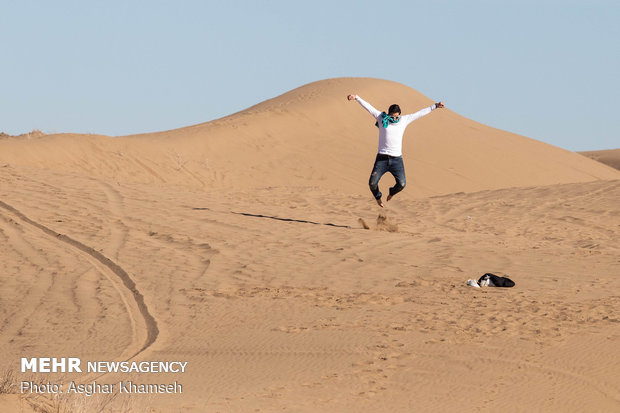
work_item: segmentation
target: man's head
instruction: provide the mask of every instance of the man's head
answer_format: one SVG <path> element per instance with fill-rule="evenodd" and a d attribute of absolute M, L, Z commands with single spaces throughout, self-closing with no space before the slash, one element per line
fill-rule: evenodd
<path fill-rule="evenodd" d="M 397 119 L 400 117 L 401 111 L 401 110 L 398 104 L 393 104 L 389 107 L 388 111 L 388 115 L 394 117 L 392 118 Z"/>

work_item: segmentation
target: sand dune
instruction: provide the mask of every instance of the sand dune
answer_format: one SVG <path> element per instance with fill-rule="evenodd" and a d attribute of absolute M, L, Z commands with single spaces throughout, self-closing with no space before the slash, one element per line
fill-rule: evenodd
<path fill-rule="evenodd" d="M 366 182 L 376 153 L 376 130 L 373 119 L 356 102 L 347 102 L 345 95 L 355 92 L 381 109 L 396 101 L 409 114 L 431 104 L 432 100 L 401 84 L 377 79 L 342 78 L 311 83 L 227 117 L 206 123 L 165 132 L 113 138 L 95 135 L 59 134 L 29 140 L 17 139 L 0 139 L 0 162 L 90 175 L 125 182 L 173 183 L 208 188 L 246 189 L 273 186 L 316 186 L 357 194 L 367 194 Z M 406 131 L 404 148 L 409 188 L 404 197 L 423 196 L 520 186 L 543 185 L 619 178 L 618 172 L 573 153 L 530 139 L 483 125 L 445 109 L 417 121 Z"/>
<path fill-rule="evenodd" d="M 368 114 L 344 96 L 352 91 L 381 107 L 397 101 L 408 112 L 432 102 L 400 84 L 372 79 L 336 79 L 310 84 L 226 118 L 173 131 L 117 138 L 66 134 L 30 138 L 4 137 L 0 142 L 0 349 L 5 367 L 16 370 L 20 356 L 72 356 L 90 360 L 185 360 L 189 367 L 185 374 L 166 376 L 151 374 L 40 374 L 36 380 L 114 382 L 131 379 L 152 383 L 180 381 L 184 394 L 118 398 L 109 405 L 125 411 L 182 412 L 226 412 L 271 411 L 309 412 L 618 411 L 620 404 L 619 368 L 620 320 L 620 172 L 584 157 L 520 136 L 481 125 L 445 109 L 414 123 L 404 137 L 409 186 L 382 211 L 372 201 L 366 182 L 376 148 L 376 131 Z M 508 276 L 517 283 L 513 289 L 472 289 L 464 283 L 487 272 Z M 29 411 L 45 399 L 0 394 L 0 409 Z M 57 402 L 73 407 L 99 401 L 76 396 Z M 340 113 L 346 121 L 334 123 L 332 113 Z"/>
<path fill-rule="evenodd" d="M 610 149 L 612 150 L 592 151 L 581 152 L 579 153 L 601 163 L 605 164 L 614 168 L 620 170 L 620 149 Z"/>

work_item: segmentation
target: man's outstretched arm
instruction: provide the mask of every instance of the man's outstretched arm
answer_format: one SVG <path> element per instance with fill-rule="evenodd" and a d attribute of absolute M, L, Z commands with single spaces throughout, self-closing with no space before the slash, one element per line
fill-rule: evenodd
<path fill-rule="evenodd" d="M 430 113 L 437 108 L 444 108 L 444 106 L 443 102 L 439 102 L 412 114 L 404 115 L 402 117 L 406 122 L 408 124 Z"/>
<path fill-rule="evenodd" d="M 365 101 L 360 97 L 356 95 L 351 94 L 347 96 L 347 97 L 349 101 L 354 100 L 356 100 L 363 107 L 376 119 L 380 118 L 381 113 L 369 103 Z"/>

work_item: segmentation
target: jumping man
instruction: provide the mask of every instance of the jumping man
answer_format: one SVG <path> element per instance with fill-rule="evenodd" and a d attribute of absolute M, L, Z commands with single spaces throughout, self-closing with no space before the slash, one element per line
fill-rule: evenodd
<path fill-rule="evenodd" d="M 395 185 L 389 189 L 388 202 L 396 194 L 404 189 L 406 182 L 404 166 L 402 158 L 402 141 L 405 128 L 412 122 L 430 113 L 437 108 L 444 108 L 443 102 L 436 103 L 415 113 L 401 116 L 401 110 L 398 104 L 394 104 L 389 107 L 388 112 L 381 112 L 376 109 L 370 104 L 357 95 L 351 94 L 347 97 L 349 101 L 354 100 L 358 101 L 377 121 L 376 125 L 379 129 L 379 136 L 378 153 L 376 157 L 373 169 L 369 179 L 370 190 L 379 206 L 384 207 L 382 200 L 382 194 L 379 190 L 378 185 L 380 179 L 386 172 L 390 172 L 394 177 L 396 181 Z"/>

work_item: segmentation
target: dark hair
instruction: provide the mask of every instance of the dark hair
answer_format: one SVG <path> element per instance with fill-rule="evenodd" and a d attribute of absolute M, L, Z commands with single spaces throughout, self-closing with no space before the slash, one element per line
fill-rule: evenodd
<path fill-rule="evenodd" d="M 395 113 L 401 113 L 401 110 L 398 104 L 393 104 L 389 107 L 388 112 L 388 114 Z"/>

